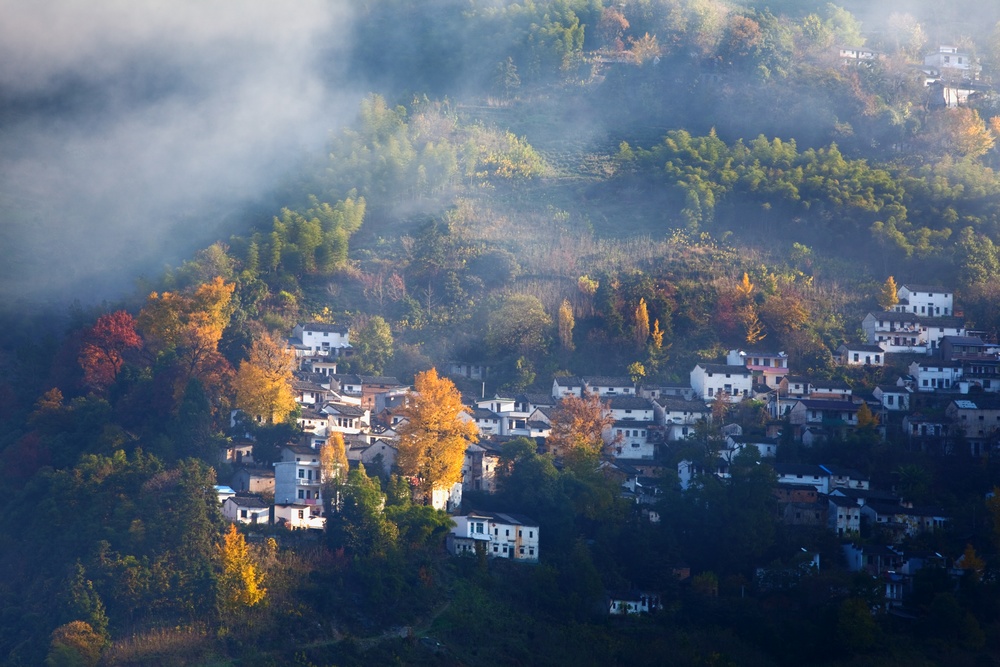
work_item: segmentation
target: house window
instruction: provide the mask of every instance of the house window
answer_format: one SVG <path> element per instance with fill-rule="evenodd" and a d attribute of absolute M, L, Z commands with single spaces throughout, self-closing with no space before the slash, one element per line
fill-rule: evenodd
<path fill-rule="evenodd" d="M 298 469 L 298 476 L 300 479 L 304 479 L 305 477 L 305 470 L 303 469 Z"/>
<path fill-rule="evenodd" d="M 533 531 L 529 531 L 529 538 L 533 538 Z"/>
<path fill-rule="evenodd" d="M 240 509 L 240 514 L 241 518 L 248 518 L 248 512 L 246 509 L 242 509 L 241 511 Z"/>
<path fill-rule="evenodd" d="M 522 537 L 522 530 L 520 529 L 518 529 L 518 536 L 519 538 Z"/>
<path fill-rule="evenodd" d="M 303 489 L 299 489 L 298 492 L 298 497 L 299 499 L 303 499 L 305 498 Z"/>
<path fill-rule="evenodd" d="M 304 520 L 304 510 L 298 510 L 297 513 L 298 519 L 302 520 L 303 518 Z"/>

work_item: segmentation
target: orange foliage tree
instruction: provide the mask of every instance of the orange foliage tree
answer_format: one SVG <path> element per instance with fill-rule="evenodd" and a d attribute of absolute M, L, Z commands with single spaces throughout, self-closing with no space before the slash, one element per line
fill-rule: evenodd
<path fill-rule="evenodd" d="M 601 454 L 605 446 L 603 432 L 614 424 L 614 419 L 607 407 L 597 394 L 585 393 L 584 397 L 566 396 L 560 401 L 552 417 L 551 424 L 551 432 L 547 440 L 547 446 L 554 455 L 559 456 L 591 458 Z"/>
<path fill-rule="evenodd" d="M 218 344 L 233 312 L 232 296 L 235 285 L 217 277 L 211 281 L 200 285 L 190 293 L 151 293 L 138 318 L 138 324 L 151 351 L 160 356 L 174 356 L 174 398 L 180 398 L 191 379 L 199 379 L 208 393 L 216 398 L 223 395 L 232 377 L 232 369 L 228 362 L 218 351 Z"/>
<path fill-rule="evenodd" d="M 424 502 L 428 503 L 435 489 L 446 489 L 462 479 L 462 467 L 467 447 L 478 440 L 478 429 L 473 421 L 463 416 L 468 410 L 462 403 L 460 394 L 451 380 L 438 376 L 435 368 L 415 375 L 414 390 L 408 398 L 406 405 L 396 412 L 407 421 L 400 429 L 397 464 L 401 474 L 416 480 L 417 490 Z"/>
<path fill-rule="evenodd" d="M 265 332 L 254 340 L 248 353 L 248 358 L 241 363 L 235 377 L 236 406 L 248 416 L 261 419 L 270 423 L 282 422 L 296 407 L 293 389 L 294 372 L 296 368 L 295 354 Z"/>
<path fill-rule="evenodd" d="M 134 318 L 127 311 L 117 311 L 113 313 L 102 315 L 97 321 L 84 335 L 78 360 L 84 372 L 84 381 L 87 386 L 96 390 L 103 391 L 115 382 L 125 361 L 125 356 L 128 350 L 141 348 L 143 342 L 137 332 Z"/>

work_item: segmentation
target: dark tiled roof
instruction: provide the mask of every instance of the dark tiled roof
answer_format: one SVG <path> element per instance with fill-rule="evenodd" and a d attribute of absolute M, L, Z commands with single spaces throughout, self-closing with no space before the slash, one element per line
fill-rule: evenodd
<path fill-rule="evenodd" d="M 319 332 L 331 332 L 343 334 L 348 334 L 349 328 L 343 325 L 333 324 L 318 322 L 300 324 L 304 331 Z"/>
<path fill-rule="evenodd" d="M 608 398 L 609 408 L 617 410 L 653 410 L 652 402 L 648 399 L 634 396 L 617 396 Z"/>
<path fill-rule="evenodd" d="M 626 377 L 602 376 L 585 376 L 581 378 L 587 386 L 612 387 L 625 387 L 634 388 L 635 384 L 630 378 Z"/>
<path fill-rule="evenodd" d="M 746 376 L 752 375 L 752 372 L 743 366 L 730 365 L 713 363 L 700 363 L 696 365 L 700 367 L 706 372 L 716 374 L 726 374 Z"/>

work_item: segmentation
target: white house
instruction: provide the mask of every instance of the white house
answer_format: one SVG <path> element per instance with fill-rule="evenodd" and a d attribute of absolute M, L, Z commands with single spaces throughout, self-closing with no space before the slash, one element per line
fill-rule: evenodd
<path fill-rule="evenodd" d="M 893 311 L 910 313 L 930 317 L 950 316 L 954 314 L 953 308 L 954 292 L 940 287 L 935 287 L 910 283 L 904 283 L 897 290 L 898 303 L 893 307 Z"/>
<path fill-rule="evenodd" d="M 721 364 L 698 363 L 690 373 L 691 386 L 701 400 L 710 401 L 723 392 L 729 396 L 730 402 L 736 403 L 751 395 L 753 380 L 752 372 L 744 367 Z"/>
<path fill-rule="evenodd" d="M 880 346 L 854 343 L 845 343 L 837 348 L 835 357 L 838 363 L 849 366 L 884 366 L 884 352 Z"/>
<path fill-rule="evenodd" d="M 578 398 L 582 397 L 585 390 L 585 386 L 581 378 L 573 376 L 565 376 L 563 377 L 557 377 L 553 379 L 552 397 L 557 401 L 567 396 L 574 396 Z"/>
<path fill-rule="evenodd" d="M 456 525 L 449 534 L 447 540 L 447 547 L 450 553 L 457 555 L 476 553 L 476 542 L 479 542 L 489 558 L 506 558 L 521 562 L 537 562 L 539 557 L 539 528 L 537 522 L 523 516 L 510 513 L 470 511 L 468 515 L 452 517 Z"/>
<path fill-rule="evenodd" d="M 243 494 L 239 493 L 229 498 L 223 503 L 222 512 L 223 516 L 233 522 L 255 525 L 264 525 L 270 522 L 270 505 L 259 496 L 254 494 Z"/>
<path fill-rule="evenodd" d="M 309 529 L 322 530 L 325 526 L 325 519 L 320 513 L 321 508 L 314 506 L 292 503 L 276 503 L 274 507 L 274 525 L 281 525 L 291 529 Z"/>
<path fill-rule="evenodd" d="M 659 595 L 637 591 L 613 592 L 608 594 L 608 613 L 613 616 L 625 616 L 633 614 L 645 614 L 662 609 Z"/>
<path fill-rule="evenodd" d="M 304 350 L 305 354 L 299 356 L 322 357 L 330 356 L 337 357 L 347 353 L 351 348 L 349 337 L 349 330 L 347 326 L 316 322 L 298 324 L 294 327 L 291 342 L 298 352 Z"/>
<path fill-rule="evenodd" d="M 880 401 L 883 410 L 894 411 L 908 411 L 910 408 L 910 390 L 904 386 L 894 385 L 878 385 L 873 392 L 873 396 Z"/>
<path fill-rule="evenodd" d="M 929 360 L 910 363 L 909 374 L 915 378 L 917 391 L 924 392 L 932 392 L 939 389 L 950 390 L 957 390 L 958 381 L 961 379 L 963 370 L 960 362 L 942 360 L 938 359 Z"/>
<path fill-rule="evenodd" d="M 338 432 L 346 435 L 351 434 L 365 433 L 370 429 L 371 419 L 369 410 L 356 405 L 337 402 L 328 402 L 323 406 L 322 411 L 328 418 L 328 427 L 331 432 Z"/>
<path fill-rule="evenodd" d="M 705 403 L 701 401 L 689 400 L 679 397 L 665 395 L 653 400 L 655 421 L 663 427 L 666 440 L 673 441 L 683 440 L 692 433 L 696 424 L 708 417 L 710 411 Z"/>
<path fill-rule="evenodd" d="M 940 45 L 937 51 L 924 56 L 924 71 L 930 75 L 948 79 L 967 80 L 974 80 L 978 77 L 979 69 L 978 61 L 968 53 L 961 51 L 956 46 Z"/>
<path fill-rule="evenodd" d="M 839 57 L 845 65 L 856 65 L 862 63 L 870 63 L 879 57 L 879 52 L 864 48 L 839 47 Z"/>
<path fill-rule="evenodd" d="M 630 378 L 626 377 L 586 376 L 581 378 L 587 391 L 596 394 L 602 398 L 620 396 L 632 396 L 636 395 L 635 383 Z"/>
<path fill-rule="evenodd" d="M 778 484 L 795 485 L 808 485 L 814 487 L 818 493 L 828 494 L 830 490 L 830 473 L 819 465 L 783 463 L 774 463 L 773 467 L 777 476 Z"/>
<path fill-rule="evenodd" d="M 761 458 L 772 458 L 776 456 L 779 438 L 772 438 L 757 436 L 733 435 L 727 435 L 727 449 L 731 452 L 735 453 L 749 447 L 755 448 Z"/>
<path fill-rule="evenodd" d="M 301 405 L 308 406 L 313 406 L 320 405 L 326 400 L 329 390 L 328 388 L 316 383 L 296 378 L 293 382 L 293 391 L 296 402 Z"/>

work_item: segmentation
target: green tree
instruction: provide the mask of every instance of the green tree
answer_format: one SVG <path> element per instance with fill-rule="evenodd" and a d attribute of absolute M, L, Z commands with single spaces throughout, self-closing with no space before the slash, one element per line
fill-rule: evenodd
<path fill-rule="evenodd" d="M 392 359 L 394 342 L 391 330 L 388 323 L 379 315 L 364 319 L 362 324 L 351 332 L 351 342 L 355 353 L 350 363 L 357 373 L 367 375 L 381 375 L 384 371 L 386 364 Z"/>
<path fill-rule="evenodd" d="M 338 486 L 339 496 L 335 505 L 328 500 L 326 531 L 328 544 L 334 549 L 343 548 L 354 554 L 366 558 L 383 558 L 395 547 L 399 529 L 385 514 L 385 496 L 381 491 L 378 480 L 368 476 L 362 464 L 349 472 L 346 482 Z"/>
<path fill-rule="evenodd" d="M 526 294 L 511 294 L 504 298 L 501 304 L 489 314 L 487 323 L 486 342 L 493 353 L 501 356 L 514 354 L 533 356 L 544 352 L 548 343 L 548 337 L 552 322 L 539 298 Z"/>

